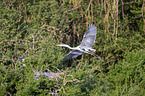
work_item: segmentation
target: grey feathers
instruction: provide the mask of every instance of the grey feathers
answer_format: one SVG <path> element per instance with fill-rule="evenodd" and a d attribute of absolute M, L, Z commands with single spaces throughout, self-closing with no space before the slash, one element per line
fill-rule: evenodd
<path fill-rule="evenodd" d="M 72 51 L 65 57 L 63 58 L 74 58 L 78 56 L 83 54 L 85 52 L 82 52 L 78 50 L 74 50 Z"/>
<path fill-rule="evenodd" d="M 93 44 L 94 45 L 96 38 L 97 31 L 97 27 L 96 26 L 91 24 L 90 26 L 89 24 L 89 27 L 85 34 L 84 33 L 83 39 L 80 45 L 76 47 L 70 47 L 69 45 L 65 44 L 60 44 L 56 46 L 58 46 L 69 47 L 67 48 L 74 50 L 72 51 L 65 57 L 63 58 L 74 58 L 78 56 L 84 54 L 82 53 L 95 52 L 95 49 L 92 49 Z"/>
<path fill-rule="evenodd" d="M 80 46 L 82 47 L 86 46 L 84 47 L 91 47 L 91 49 L 94 44 L 96 39 L 97 29 L 98 28 L 94 25 L 90 25 L 88 29 L 84 35 L 83 39 Z"/>

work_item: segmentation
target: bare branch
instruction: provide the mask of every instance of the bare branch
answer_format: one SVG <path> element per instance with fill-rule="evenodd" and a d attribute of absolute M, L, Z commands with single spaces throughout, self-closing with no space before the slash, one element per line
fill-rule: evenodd
<path fill-rule="evenodd" d="M 80 5 L 76 7 L 64 12 L 65 13 L 78 9 L 78 8 L 82 6 Z"/>

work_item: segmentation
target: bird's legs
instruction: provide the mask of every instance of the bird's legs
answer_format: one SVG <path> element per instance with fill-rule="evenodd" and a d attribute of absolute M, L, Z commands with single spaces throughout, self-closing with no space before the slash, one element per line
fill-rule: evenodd
<path fill-rule="evenodd" d="M 102 60 L 100 56 L 99 56 L 94 53 L 87 53 L 90 54 L 101 60 Z"/>

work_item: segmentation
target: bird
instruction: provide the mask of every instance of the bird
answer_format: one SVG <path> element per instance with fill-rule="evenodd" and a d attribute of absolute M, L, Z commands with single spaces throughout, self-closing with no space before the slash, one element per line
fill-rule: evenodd
<path fill-rule="evenodd" d="M 90 52 L 95 52 L 96 50 L 97 49 L 92 49 L 93 44 L 94 45 L 96 38 L 97 31 L 97 27 L 96 26 L 91 24 L 90 26 L 89 24 L 89 27 L 85 34 L 84 33 L 83 39 L 80 45 L 76 47 L 70 47 L 69 45 L 65 44 L 59 44 L 55 46 L 59 46 L 66 47 L 73 50 L 74 51 L 72 51 L 65 57 L 62 58 L 74 58 L 78 56 L 84 54 L 82 53 L 86 53 L 90 54 Z M 100 57 L 99 58 L 100 60 Z"/>

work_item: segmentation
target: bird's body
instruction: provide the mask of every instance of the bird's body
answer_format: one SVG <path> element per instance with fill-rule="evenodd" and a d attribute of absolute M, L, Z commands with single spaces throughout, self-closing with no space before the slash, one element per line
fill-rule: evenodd
<path fill-rule="evenodd" d="M 84 35 L 83 39 L 80 45 L 76 47 L 70 47 L 69 45 L 65 44 L 60 44 L 56 46 L 58 46 L 69 47 L 67 48 L 74 50 L 72 51 L 65 57 L 63 58 L 73 58 L 83 54 L 84 53 L 94 52 L 97 50 L 93 49 L 92 48 L 93 44 L 94 45 L 96 37 L 97 31 L 97 27 L 96 26 L 91 24 L 90 26 L 89 24 L 89 27 L 85 34 Z"/>

